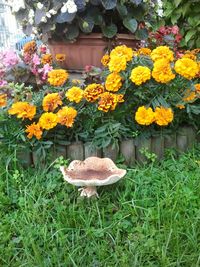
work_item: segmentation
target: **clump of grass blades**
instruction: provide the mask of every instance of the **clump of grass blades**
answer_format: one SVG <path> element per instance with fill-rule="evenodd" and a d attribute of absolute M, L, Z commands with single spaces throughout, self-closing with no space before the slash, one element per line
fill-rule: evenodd
<path fill-rule="evenodd" d="M 137 267 L 154 266 L 199 266 L 200 262 L 200 224 L 199 209 L 200 205 L 199 158 L 199 148 L 176 159 L 171 156 L 158 165 L 154 164 L 129 169 L 125 179 L 114 185 L 100 188 L 100 200 L 83 200 L 78 197 L 77 189 L 64 182 L 61 174 L 58 169 L 52 166 L 47 166 L 40 169 L 30 168 L 26 170 L 21 168 L 13 158 L 4 163 L 1 159 L 0 172 L 0 214 L 1 218 L 0 227 L 1 240 L 0 245 L 0 266 L 53 266 L 100 266 L 133 266 Z"/>

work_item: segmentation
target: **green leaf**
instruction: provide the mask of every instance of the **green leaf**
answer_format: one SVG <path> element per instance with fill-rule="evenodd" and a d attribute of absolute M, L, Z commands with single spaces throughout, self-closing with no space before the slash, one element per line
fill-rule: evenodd
<path fill-rule="evenodd" d="M 120 15 L 122 18 L 126 16 L 128 12 L 126 6 L 122 4 L 118 3 L 120 4 L 117 4 L 117 10 Z"/>
<path fill-rule="evenodd" d="M 148 37 L 148 30 L 144 28 L 145 29 L 138 29 L 135 34 L 136 38 L 140 40 L 146 40 Z"/>
<path fill-rule="evenodd" d="M 94 19 L 93 21 L 92 17 L 88 17 L 90 16 L 86 17 L 81 20 L 79 20 L 79 24 L 80 28 L 84 33 L 88 33 L 92 32 L 92 30 L 94 26 Z"/>
<path fill-rule="evenodd" d="M 106 10 L 109 10 L 115 8 L 117 3 L 117 0 L 101 0 L 102 4 Z"/>
<path fill-rule="evenodd" d="M 200 47 L 200 37 L 196 40 L 195 44 L 196 42 L 196 47 Z"/>
<path fill-rule="evenodd" d="M 174 0 L 174 3 L 177 8 L 179 5 L 182 1 L 183 0 Z"/>
<path fill-rule="evenodd" d="M 117 33 L 117 27 L 116 25 L 112 23 L 113 24 L 111 24 L 107 26 L 102 27 L 102 32 L 105 37 L 110 38 L 114 37 Z"/>
<path fill-rule="evenodd" d="M 196 31 L 195 29 L 190 29 L 192 30 L 189 30 L 185 36 L 185 41 L 187 42 L 195 35 Z"/>
<path fill-rule="evenodd" d="M 68 29 L 66 34 L 66 38 L 69 40 L 73 40 L 77 38 L 79 34 L 79 27 L 77 25 L 73 24 L 72 24 L 68 26 Z"/>
<path fill-rule="evenodd" d="M 123 21 L 124 26 L 130 31 L 133 33 L 137 30 L 138 23 L 137 22 L 135 19 L 125 18 Z"/>

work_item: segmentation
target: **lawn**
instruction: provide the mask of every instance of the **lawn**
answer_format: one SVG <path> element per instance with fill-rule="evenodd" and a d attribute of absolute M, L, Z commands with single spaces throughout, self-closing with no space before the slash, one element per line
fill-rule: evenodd
<path fill-rule="evenodd" d="M 0 267 L 18 266 L 39 267 L 65 267 L 69 266 L 92 267 L 109 267 L 113 266 L 120 267 L 164 267 L 173 266 L 196 267 L 200 266 L 200 178 L 199 174 L 200 168 L 200 148 L 196 148 L 178 159 L 174 158 L 172 151 L 168 155 L 165 161 L 129 169 L 126 177 L 115 185 L 99 188 L 100 199 L 80 199 L 79 194 L 76 188 L 64 182 L 63 178 L 58 168 L 58 164 L 50 164 L 45 167 L 24 169 L 20 167 L 15 157 L 1 158 L 0 177 Z"/>

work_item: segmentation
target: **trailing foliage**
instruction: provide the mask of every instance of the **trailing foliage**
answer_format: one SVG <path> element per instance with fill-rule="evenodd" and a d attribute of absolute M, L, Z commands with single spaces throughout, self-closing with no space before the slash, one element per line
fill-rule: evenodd
<path fill-rule="evenodd" d="M 183 47 L 192 48 L 196 48 L 200 47 L 200 2 L 195 0 L 189 0 L 191 1 L 185 0 L 164 0 L 164 5 L 163 5 L 165 12 L 164 12 L 166 19 L 166 24 L 171 24 L 180 26 L 181 32 L 184 37 L 181 42 L 181 46 Z"/>
<path fill-rule="evenodd" d="M 138 39 L 145 39 L 149 36 L 145 24 L 147 21 L 148 26 L 155 20 L 157 7 L 156 4 L 157 1 L 127 0 L 92 0 L 88 1 L 84 0 L 69 0 L 65 2 L 57 0 L 45 1 L 42 2 L 25 0 L 22 5 L 17 8 L 15 6 L 14 11 L 16 18 L 22 23 L 25 34 L 31 34 L 31 32 L 42 34 L 42 38 L 45 39 L 75 40 L 79 35 L 81 33 L 101 32 L 106 38 L 113 38 L 118 33 L 134 33 Z"/>

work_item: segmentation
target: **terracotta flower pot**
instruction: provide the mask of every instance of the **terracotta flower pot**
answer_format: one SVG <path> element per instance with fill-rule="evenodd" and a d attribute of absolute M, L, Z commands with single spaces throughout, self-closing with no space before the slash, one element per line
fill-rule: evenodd
<path fill-rule="evenodd" d="M 86 65 L 91 65 L 99 67 L 101 66 L 101 59 L 105 52 L 108 46 L 108 41 L 102 37 L 102 34 L 93 33 L 88 35 L 80 35 L 76 42 L 71 43 L 67 42 L 63 42 L 49 41 L 49 47 L 54 59 L 56 54 L 65 54 L 67 59 L 63 62 L 63 66 L 69 70 L 83 70 Z M 124 44 L 130 47 L 135 48 L 138 41 L 134 39 L 133 35 L 125 34 L 117 34 L 117 44 Z"/>

